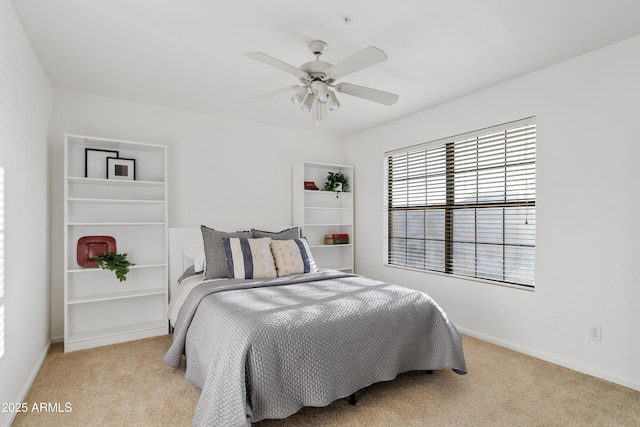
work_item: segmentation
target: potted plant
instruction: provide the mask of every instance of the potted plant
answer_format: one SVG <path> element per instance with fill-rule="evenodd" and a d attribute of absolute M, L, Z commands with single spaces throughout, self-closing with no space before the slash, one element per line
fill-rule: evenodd
<path fill-rule="evenodd" d="M 324 188 L 325 191 L 334 191 L 337 193 L 336 196 L 337 198 L 340 192 L 347 192 L 349 189 L 349 181 L 347 176 L 341 172 L 328 172 L 327 180 L 326 180 Z"/>
<path fill-rule="evenodd" d="M 116 253 L 107 253 L 91 257 L 96 261 L 99 268 L 106 270 L 114 271 L 116 276 L 120 282 L 126 281 L 126 275 L 129 271 L 129 266 L 135 265 L 127 260 L 127 254 L 125 253 L 120 254 Z"/>

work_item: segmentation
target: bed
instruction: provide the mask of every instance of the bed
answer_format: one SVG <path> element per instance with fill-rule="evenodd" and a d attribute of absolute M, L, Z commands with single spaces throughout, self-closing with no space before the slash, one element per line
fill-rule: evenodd
<path fill-rule="evenodd" d="M 193 253 L 201 245 L 206 247 L 209 236 L 197 229 L 170 229 L 170 275 L 179 285 L 172 285 L 169 315 L 174 330 L 172 343 L 163 361 L 174 368 L 186 362 L 186 379 L 202 391 L 193 420 L 193 425 L 244 426 L 265 419 L 286 418 L 305 406 L 325 406 L 338 399 L 351 396 L 359 390 L 377 382 L 392 380 L 399 374 L 407 371 L 450 369 L 459 374 L 466 374 L 466 367 L 460 335 L 443 310 L 428 295 L 404 287 L 334 270 L 315 268 L 312 255 L 303 239 L 291 238 L 292 228 L 288 234 L 265 232 L 258 238 L 222 237 L 229 279 L 195 272 L 199 263 Z M 283 246 L 299 265 L 289 269 L 296 262 L 277 256 Z M 206 270 L 211 273 L 213 259 L 206 249 Z M 269 248 L 276 273 L 274 278 L 269 261 Z M 205 239 L 198 240 L 198 230 Z"/>

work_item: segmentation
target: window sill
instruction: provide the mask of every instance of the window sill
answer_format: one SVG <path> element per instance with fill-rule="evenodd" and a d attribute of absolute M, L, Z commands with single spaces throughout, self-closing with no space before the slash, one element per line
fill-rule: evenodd
<path fill-rule="evenodd" d="M 520 290 L 531 292 L 535 292 L 535 282 L 533 286 L 519 285 L 491 280 L 466 276 L 462 275 L 452 274 L 435 271 L 395 265 L 384 262 L 383 267 L 398 269 L 419 273 L 444 277 L 450 279 L 455 279 L 469 281 L 478 282 L 490 285 L 505 287 Z"/>

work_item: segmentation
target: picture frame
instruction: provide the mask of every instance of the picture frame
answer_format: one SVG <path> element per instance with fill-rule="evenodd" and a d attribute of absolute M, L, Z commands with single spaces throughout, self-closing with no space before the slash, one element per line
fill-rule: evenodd
<path fill-rule="evenodd" d="M 107 175 L 107 179 L 128 180 L 135 180 L 135 159 L 115 157 L 107 157 L 106 160 Z"/>
<path fill-rule="evenodd" d="M 107 166 L 106 159 L 109 157 L 119 157 L 119 151 L 91 148 L 85 148 L 85 178 L 94 178 L 107 179 Z"/>

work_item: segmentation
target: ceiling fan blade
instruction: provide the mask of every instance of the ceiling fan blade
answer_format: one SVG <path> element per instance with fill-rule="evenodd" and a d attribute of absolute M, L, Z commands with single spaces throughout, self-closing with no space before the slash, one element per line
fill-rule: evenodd
<path fill-rule="evenodd" d="M 289 86 L 274 90 L 261 94 L 248 98 L 242 100 L 241 102 L 245 104 L 249 104 L 264 100 L 278 95 L 286 92 L 290 92 L 302 86 L 292 85 L 294 86 Z"/>
<path fill-rule="evenodd" d="M 261 52 L 255 51 L 249 51 L 244 53 L 244 56 L 258 61 L 282 70 L 302 79 L 309 80 L 309 75 L 305 71 L 265 54 Z"/>
<path fill-rule="evenodd" d="M 337 79 L 375 64 L 383 61 L 387 59 L 387 55 L 381 50 L 373 46 L 369 46 L 346 59 L 330 67 L 326 72 L 329 77 L 333 79 Z"/>
<path fill-rule="evenodd" d="M 399 95 L 379 90 L 357 85 L 348 83 L 340 83 L 335 85 L 336 91 L 350 95 L 366 99 L 368 100 L 386 105 L 392 105 L 399 100 Z"/>

